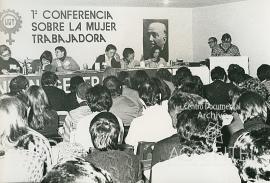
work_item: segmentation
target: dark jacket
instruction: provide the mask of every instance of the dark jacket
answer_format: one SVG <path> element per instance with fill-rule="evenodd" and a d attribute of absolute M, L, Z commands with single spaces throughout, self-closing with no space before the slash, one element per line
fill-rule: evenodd
<path fill-rule="evenodd" d="M 207 100 L 212 104 L 229 104 L 230 102 L 229 91 L 235 88 L 235 86 L 234 85 L 230 83 L 226 83 L 220 80 L 216 80 L 210 84 L 204 86 L 204 95 Z"/>
<path fill-rule="evenodd" d="M 0 59 L 0 74 L 3 74 L 1 70 L 4 69 L 11 73 L 13 72 L 17 72 L 17 70 L 14 70 L 9 67 L 12 65 L 16 65 L 17 69 L 18 67 L 21 74 L 22 71 L 22 68 L 18 62 L 18 61 L 13 58 L 9 58 L 9 59 L 10 60 L 6 61 L 1 58 Z"/>
<path fill-rule="evenodd" d="M 56 111 L 66 111 L 66 107 L 67 105 L 65 101 L 66 93 L 62 90 L 54 86 L 43 86 L 43 88 L 48 98 L 49 103 L 52 109 Z"/>
<path fill-rule="evenodd" d="M 103 55 L 98 56 L 95 62 L 92 67 L 92 69 L 95 69 L 95 63 L 100 63 L 100 69 L 104 69 L 104 67 L 102 63 L 105 63 L 105 54 L 101 54 Z M 112 58 L 111 63 L 112 68 L 121 68 L 121 63 L 116 61 L 115 58 Z"/>

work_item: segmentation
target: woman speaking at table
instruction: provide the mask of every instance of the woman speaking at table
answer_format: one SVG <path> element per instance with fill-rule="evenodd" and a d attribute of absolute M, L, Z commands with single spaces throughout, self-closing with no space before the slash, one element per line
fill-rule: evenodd
<path fill-rule="evenodd" d="M 148 58 L 150 59 L 143 61 L 145 62 L 145 66 L 147 67 L 154 68 L 161 67 L 165 67 L 167 64 L 165 60 L 163 59 L 165 58 L 160 57 L 160 54 L 161 50 L 158 46 L 154 46 L 151 51 L 151 54 L 152 58 Z"/>
<path fill-rule="evenodd" d="M 61 72 L 69 71 L 73 71 L 80 70 L 80 68 L 76 61 L 71 57 L 69 56 L 67 56 L 67 52 L 65 48 L 63 46 L 59 46 L 55 48 L 55 52 L 56 58 L 52 60 L 52 65 L 56 67 L 56 71 Z"/>

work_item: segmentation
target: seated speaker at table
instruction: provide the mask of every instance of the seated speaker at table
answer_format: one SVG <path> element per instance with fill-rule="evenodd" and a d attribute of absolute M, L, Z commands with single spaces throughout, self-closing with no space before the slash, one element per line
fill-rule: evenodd
<path fill-rule="evenodd" d="M 95 69 L 95 64 L 98 63 L 100 64 L 100 68 L 103 69 L 105 69 L 105 67 L 120 68 L 121 68 L 120 59 L 118 59 L 118 54 L 116 54 L 117 48 L 112 44 L 108 44 L 105 50 L 105 54 L 99 55 L 96 60 L 92 67 L 92 69 Z"/>
<path fill-rule="evenodd" d="M 151 58 L 148 59 L 144 61 L 146 66 L 152 68 L 163 67 L 167 65 L 167 63 L 164 58 L 163 59 L 160 55 L 161 50 L 158 46 L 154 46 L 151 51 Z"/>
<path fill-rule="evenodd" d="M 41 71 L 47 71 L 56 72 L 56 66 L 54 65 L 52 65 L 52 61 L 53 57 L 51 52 L 47 50 L 45 51 L 41 54 L 40 59 L 33 60 L 31 63 L 32 71 L 34 73 Z"/>
<path fill-rule="evenodd" d="M 134 50 L 131 48 L 125 48 L 123 52 L 123 59 L 121 61 L 121 67 L 122 69 L 126 69 L 138 67 L 140 66 L 140 62 L 136 60 L 134 60 L 135 54 Z"/>
<path fill-rule="evenodd" d="M 73 71 L 80 70 L 80 68 L 78 64 L 72 57 L 68 56 L 67 57 L 67 52 L 65 48 L 63 46 L 59 46 L 55 48 L 55 52 L 56 58 L 52 60 L 52 65 L 56 67 L 56 71 L 60 72 L 69 71 Z"/>
<path fill-rule="evenodd" d="M 5 45 L 0 45 L 0 74 L 6 74 L 14 72 L 20 72 L 23 70 L 18 62 L 18 61 L 11 57 L 11 51 L 9 47 Z"/>

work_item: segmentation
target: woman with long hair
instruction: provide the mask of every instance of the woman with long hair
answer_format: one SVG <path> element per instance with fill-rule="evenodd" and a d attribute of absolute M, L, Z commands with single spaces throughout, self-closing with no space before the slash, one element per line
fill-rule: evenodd
<path fill-rule="evenodd" d="M 48 138 L 51 138 L 58 137 L 58 116 L 56 111 L 52 110 L 49 106 L 48 99 L 45 92 L 42 87 L 40 87 L 36 85 L 31 85 L 26 92 L 26 94 L 28 98 L 30 106 L 30 110 L 28 116 L 28 125 L 33 129 L 39 132 L 43 135 Z"/>
<path fill-rule="evenodd" d="M 156 46 L 154 46 L 151 51 L 151 58 L 150 58 L 147 60 L 145 60 L 146 67 L 147 66 L 151 67 L 149 68 L 165 67 L 167 64 L 164 58 L 160 57 L 160 53 L 161 51 L 160 47 Z"/>

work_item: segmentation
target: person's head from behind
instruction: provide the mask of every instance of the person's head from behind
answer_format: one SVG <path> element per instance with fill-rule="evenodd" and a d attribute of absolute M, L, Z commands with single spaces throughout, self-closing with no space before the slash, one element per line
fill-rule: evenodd
<path fill-rule="evenodd" d="M 102 151 L 113 150 L 117 150 L 118 148 L 118 141 L 120 130 L 120 126 L 116 116 L 113 114 L 109 112 L 102 112 L 98 114 L 92 119 L 92 120 L 90 124 L 89 130 L 93 144 L 95 148 Z"/>
<path fill-rule="evenodd" d="M 197 106 L 201 105 L 203 106 L 205 104 L 206 100 L 200 96 L 198 95 L 182 92 L 181 89 L 176 89 L 173 93 L 168 102 L 168 111 L 172 119 L 173 127 L 176 128 L 177 120 L 177 114 L 182 112 L 185 109 L 191 109 L 196 107 Z"/>
<path fill-rule="evenodd" d="M 265 183 L 270 181 L 270 145 L 269 141 L 270 137 L 270 131 L 268 128 L 264 128 L 257 131 L 253 131 L 245 133 L 238 138 L 233 147 L 234 152 L 234 156 L 232 158 L 235 165 L 238 168 L 241 179 L 245 182 Z"/>
<path fill-rule="evenodd" d="M 98 112 L 109 111 L 112 105 L 112 100 L 110 92 L 105 86 L 97 85 L 93 87 L 88 89 L 86 93 L 86 99 L 87 103 L 90 108 L 92 112 Z"/>
<path fill-rule="evenodd" d="M 152 46 L 151 53 L 152 58 L 159 60 L 160 56 L 161 48 L 157 46 L 154 46 L 153 48 Z"/>
<path fill-rule="evenodd" d="M 211 77 L 212 81 L 219 80 L 226 82 L 227 78 L 227 75 L 225 70 L 224 69 L 224 68 L 218 66 L 216 67 L 215 68 L 211 70 Z"/>
<path fill-rule="evenodd" d="M 51 52 L 46 50 L 46 51 L 43 52 L 40 57 L 40 61 L 42 66 L 45 67 L 47 65 L 51 64 L 52 62 L 53 57 Z"/>
<path fill-rule="evenodd" d="M 152 22 L 148 27 L 148 38 L 150 42 L 151 47 L 157 46 L 162 49 L 164 49 L 163 48 L 167 41 L 167 30 L 166 25 L 160 22 Z"/>
<path fill-rule="evenodd" d="M 55 48 L 55 52 L 56 58 L 62 61 L 64 61 L 67 55 L 67 53 L 66 49 L 62 46 L 58 46 Z"/>
<path fill-rule="evenodd" d="M 231 37 L 230 34 L 226 33 L 224 34 L 223 34 L 221 39 L 222 43 L 231 43 L 232 39 L 231 41 Z"/>
<path fill-rule="evenodd" d="M 11 55 L 11 51 L 9 47 L 5 45 L 0 45 L 0 56 L 4 61 L 8 61 L 10 59 Z"/>
<path fill-rule="evenodd" d="M 76 75 L 78 76 L 73 76 L 70 80 L 70 91 L 72 92 L 76 92 L 76 90 L 79 84 L 83 83 L 84 81 L 83 77 L 81 76 Z"/>
<path fill-rule="evenodd" d="M 125 48 L 123 52 L 123 59 L 124 61 L 129 63 L 130 62 L 134 60 L 135 54 L 134 50 L 131 48 Z"/>
<path fill-rule="evenodd" d="M 213 48 L 217 45 L 217 39 L 214 37 L 210 37 L 208 40 L 209 47 L 212 49 Z"/>
<path fill-rule="evenodd" d="M 236 64 L 230 64 L 227 71 L 228 73 L 228 77 L 230 81 L 236 84 L 238 84 L 244 81 L 245 79 L 245 70 L 240 66 Z"/>
<path fill-rule="evenodd" d="M 49 105 L 48 99 L 46 94 L 42 87 L 35 85 L 31 85 L 26 92 L 28 99 L 31 109 L 29 113 L 28 120 L 29 118 L 28 123 L 30 127 L 37 130 L 40 129 L 44 128 L 46 121 L 46 119 L 50 119 L 50 117 L 45 111 L 45 110 Z"/>
<path fill-rule="evenodd" d="M 23 75 L 19 75 L 19 76 L 13 78 L 10 82 L 9 86 L 11 95 L 16 95 L 22 93 L 24 93 L 27 89 L 29 87 L 29 83 L 28 79 L 24 76 Z"/>
<path fill-rule="evenodd" d="M 147 71 L 141 70 L 137 71 L 136 71 L 132 78 L 132 88 L 136 90 L 138 90 L 141 84 L 150 79 L 150 78 L 146 72 Z"/>
<path fill-rule="evenodd" d="M 238 112 L 243 122 L 244 122 L 249 119 L 252 119 L 256 117 L 260 117 L 263 121 L 266 121 L 267 113 L 267 107 L 265 101 L 262 96 L 254 92 L 248 91 L 246 91 L 240 96 L 236 102 L 236 107 L 237 107 L 239 111 Z"/>
<path fill-rule="evenodd" d="M 124 71 L 121 71 L 118 75 L 118 80 L 121 82 L 122 86 L 127 86 L 125 87 L 131 88 L 131 78 L 128 72 Z"/>
<path fill-rule="evenodd" d="M 269 80 L 270 80 L 270 65 L 266 64 L 262 64 L 262 65 L 258 67 L 257 72 L 257 77 L 258 77 L 260 81 Z"/>
<path fill-rule="evenodd" d="M 103 81 L 103 86 L 104 86 L 109 89 L 109 90 L 111 94 L 112 98 L 118 97 L 118 96 L 122 95 L 122 87 L 121 82 L 116 78 L 118 77 L 112 76 L 108 76 L 110 77 L 106 77 Z"/>
<path fill-rule="evenodd" d="M 112 183 L 112 179 L 109 173 L 97 167 L 96 167 L 92 164 L 81 159 L 75 158 L 77 159 L 73 159 L 61 162 L 54 166 L 43 178 L 42 183 L 71 183 L 80 182 L 99 183 Z"/>
<path fill-rule="evenodd" d="M 160 68 L 162 69 L 158 69 L 158 71 L 156 73 L 156 77 L 157 77 L 161 79 L 166 81 L 170 81 L 171 83 L 172 79 L 172 74 L 170 73 L 168 69 Z"/>
<path fill-rule="evenodd" d="M 187 145 L 187 148 L 185 154 L 191 155 L 192 154 L 202 154 L 213 151 L 213 144 L 214 146 L 218 137 L 218 134 L 220 134 L 220 128 L 216 128 L 219 124 L 219 120 L 218 116 L 215 111 L 201 110 L 196 110 L 192 109 L 190 110 L 185 110 L 178 114 L 177 117 L 177 125 L 176 125 L 178 133 L 182 139 L 185 139 L 182 143 L 184 146 Z"/>
<path fill-rule="evenodd" d="M 182 84 L 184 80 L 191 79 L 192 75 L 192 74 L 189 68 L 185 67 L 180 67 L 176 72 L 176 73 L 173 79 L 173 82 L 176 87 L 180 87 Z"/>
<path fill-rule="evenodd" d="M 142 99 L 146 106 L 153 106 L 157 104 L 161 104 L 162 100 L 162 96 L 161 91 L 157 83 L 154 79 L 150 79 L 150 80 L 144 82 L 140 87 L 138 93 L 139 91 L 139 97 Z"/>
<path fill-rule="evenodd" d="M 84 82 L 82 83 L 81 83 L 77 86 L 76 91 L 76 96 L 78 103 L 80 103 L 84 101 L 86 101 L 86 94 L 89 88 L 91 88 L 91 85 L 89 83 L 85 82 Z"/>
<path fill-rule="evenodd" d="M 55 86 L 57 85 L 58 77 L 55 73 L 50 71 L 47 71 L 43 73 L 41 79 L 41 85 L 44 86 Z"/>
<path fill-rule="evenodd" d="M 190 76 L 192 77 L 188 79 L 184 79 L 182 82 L 181 88 L 180 86 L 181 91 L 188 93 L 195 94 L 201 96 L 203 95 L 203 84 L 199 76 Z"/>
<path fill-rule="evenodd" d="M 0 144 L 1 148 L 5 148 L 14 147 L 16 146 L 21 136 L 25 135 L 27 132 L 27 115 L 25 106 L 22 103 L 18 98 L 5 95 L 1 95 L 3 96 L 0 96 L 0 114 L 1 118 L 0 139 Z"/>
<path fill-rule="evenodd" d="M 159 88 L 159 89 L 161 93 L 161 102 L 169 99 L 171 95 L 171 93 L 170 89 L 166 83 L 162 80 L 158 78 L 151 78 L 151 80 L 153 80 Z"/>
<path fill-rule="evenodd" d="M 115 56 L 117 49 L 115 45 L 111 44 L 107 45 L 107 46 L 105 50 L 105 53 L 108 58 L 113 58 Z"/>

